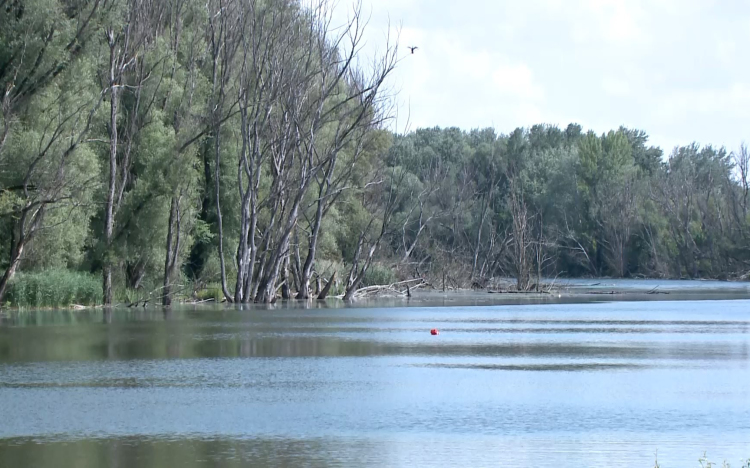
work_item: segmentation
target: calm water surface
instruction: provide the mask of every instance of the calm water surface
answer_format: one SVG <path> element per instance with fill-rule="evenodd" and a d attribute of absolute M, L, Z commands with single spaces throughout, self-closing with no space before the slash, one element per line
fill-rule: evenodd
<path fill-rule="evenodd" d="M 241 310 L 204 307 L 148 310 L 13 313 L 0 317 L 0 467 L 368 466 L 652 467 L 656 449 L 662 467 L 696 467 L 704 450 L 713 461 L 728 460 L 734 467 L 750 456 L 750 300 L 744 299 L 556 304 L 428 307 L 288 308 Z M 430 328 L 440 328 L 440 336 L 430 336 Z"/>

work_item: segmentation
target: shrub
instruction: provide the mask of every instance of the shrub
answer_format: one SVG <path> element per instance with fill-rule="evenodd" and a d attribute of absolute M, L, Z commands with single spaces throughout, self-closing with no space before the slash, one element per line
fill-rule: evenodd
<path fill-rule="evenodd" d="M 212 284 L 207 285 L 204 289 L 197 290 L 195 295 L 197 300 L 204 301 L 210 299 L 214 299 L 215 302 L 221 302 L 224 298 L 223 292 L 220 284 Z"/>
<path fill-rule="evenodd" d="M 388 285 L 394 283 L 396 280 L 396 275 L 394 270 L 387 266 L 377 263 L 373 263 L 369 268 L 364 277 L 362 283 L 362 287 L 377 285 Z"/>
<path fill-rule="evenodd" d="M 89 305 L 96 305 L 101 301 L 102 293 L 102 286 L 100 278 L 91 274 L 65 270 L 47 270 L 41 272 L 16 274 L 9 285 L 6 300 L 12 307 L 65 307 L 72 304 Z"/>

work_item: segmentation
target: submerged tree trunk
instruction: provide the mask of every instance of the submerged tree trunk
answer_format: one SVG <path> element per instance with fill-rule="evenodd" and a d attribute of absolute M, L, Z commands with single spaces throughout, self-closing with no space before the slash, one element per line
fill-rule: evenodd
<path fill-rule="evenodd" d="M 297 296 L 298 299 L 307 299 L 310 297 L 309 288 L 309 282 L 311 277 L 313 264 L 316 252 L 323 212 L 322 201 L 319 201 L 316 212 L 316 216 L 313 227 L 313 230 L 309 238 L 308 254 L 304 264 L 300 273 L 300 289 Z"/>
<path fill-rule="evenodd" d="M 303 266 L 300 272 L 300 284 L 297 299 L 307 299 L 310 297 L 309 288 L 309 283 L 317 250 L 318 241 L 323 217 L 326 211 L 326 207 L 329 207 L 333 200 L 329 200 L 330 191 L 332 187 L 332 177 L 337 161 L 337 155 L 335 152 L 329 161 L 323 176 L 323 180 L 319 182 L 318 198 L 315 216 L 308 243 L 308 252 Z"/>
<path fill-rule="evenodd" d="M 255 302 L 268 303 L 275 297 L 276 283 L 279 274 L 281 263 L 289 256 L 289 240 L 292 232 L 297 221 L 299 211 L 299 207 L 305 188 L 303 184 L 297 196 L 293 201 L 293 206 L 289 212 L 286 223 L 281 230 L 281 234 L 279 238 L 279 242 L 275 249 L 271 252 L 266 264 L 265 273 L 258 281 L 258 290 L 255 298 Z"/>
<path fill-rule="evenodd" d="M 3 301 L 7 290 L 8 284 L 15 274 L 20 263 L 25 246 L 25 243 L 19 243 L 12 248 L 11 255 L 10 264 L 0 280 L 0 308 L 2 308 Z"/>
<path fill-rule="evenodd" d="M 318 300 L 325 300 L 330 291 L 335 281 L 336 276 L 337 272 L 335 270 L 325 286 L 320 292 L 317 297 Z"/>
<path fill-rule="evenodd" d="M 477 233 L 476 241 L 474 249 L 473 256 L 472 268 L 470 276 L 470 281 L 473 281 L 474 279 L 477 267 L 479 255 L 481 244 L 481 237 L 484 224 L 489 206 L 489 198 L 492 194 L 485 194 L 482 200 L 483 206 L 480 221 L 479 227 Z"/>
<path fill-rule="evenodd" d="M 164 278 L 162 294 L 162 303 L 165 307 L 171 305 L 172 299 L 172 291 L 173 277 L 176 270 L 177 262 L 179 255 L 181 235 L 180 237 L 181 224 L 179 207 L 180 199 L 172 196 L 166 245 L 166 249 Z"/>
<path fill-rule="evenodd" d="M 216 214 L 217 218 L 218 240 L 218 251 L 220 263 L 221 285 L 222 291 L 227 301 L 232 302 L 233 298 L 228 289 L 227 284 L 226 266 L 225 263 L 223 237 L 223 222 L 221 209 L 220 188 L 220 166 L 221 162 L 220 153 L 220 129 L 219 128 L 214 136 L 215 140 L 215 171 L 214 175 Z"/>
<path fill-rule="evenodd" d="M 352 268 L 350 272 L 348 284 L 344 296 L 344 301 L 351 301 L 365 276 L 372 262 L 373 256 L 379 245 L 381 235 L 374 244 L 371 245 L 366 257 L 363 262 L 361 269 L 358 265 L 360 260 L 359 257 L 361 252 L 364 236 L 361 237 L 356 251 Z"/>
<path fill-rule="evenodd" d="M 2 308 L 3 301 L 9 284 L 16 272 L 21 262 L 26 245 L 28 244 L 37 230 L 44 215 L 45 205 L 41 204 L 31 215 L 28 207 L 22 211 L 20 218 L 15 226 L 11 237 L 10 262 L 8 267 L 0 280 L 0 308 Z M 27 223 L 28 216 L 31 216 L 31 220 Z"/>
<path fill-rule="evenodd" d="M 524 201 L 519 194 L 511 194 L 510 205 L 512 220 L 512 230 L 513 234 L 512 247 L 512 262 L 516 273 L 517 287 L 517 291 L 526 291 L 529 289 L 531 270 L 531 260 L 529 256 L 528 248 L 530 244 L 530 235 L 528 209 Z"/>
<path fill-rule="evenodd" d="M 118 116 L 119 85 L 117 81 L 118 76 L 116 66 L 119 54 L 117 50 L 118 44 L 113 31 L 111 29 L 108 33 L 110 52 L 109 84 L 110 104 L 110 119 L 109 178 L 105 210 L 104 231 L 105 253 L 103 265 L 103 304 L 107 306 L 112 304 L 113 295 L 112 290 L 112 252 L 111 252 L 114 222 L 114 204 L 116 188 L 117 174 Z"/>
<path fill-rule="evenodd" d="M 285 259 L 283 264 L 281 268 L 281 290 L 282 298 L 286 300 L 291 298 L 291 295 L 289 283 L 289 260 L 288 255 Z"/>

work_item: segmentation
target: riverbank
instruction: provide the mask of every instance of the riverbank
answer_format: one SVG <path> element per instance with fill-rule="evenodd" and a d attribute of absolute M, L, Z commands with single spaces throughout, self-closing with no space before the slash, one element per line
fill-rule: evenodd
<path fill-rule="evenodd" d="M 449 289 L 445 291 L 428 287 L 410 288 L 408 295 L 406 287 L 392 288 L 384 285 L 376 293 L 358 297 L 350 303 L 345 302 L 339 297 L 330 297 L 324 300 L 278 300 L 273 304 L 252 304 L 230 305 L 222 302 L 224 307 L 246 309 L 309 309 L 395 307 L 441 307 L 528 304 L 561 304 L 630 301 L 729 300 L 750 299 L 750 282 L 701 280 L 604 279 L 559 279 L 554 282 L 547 282 L 543 292 L 520 292 L 499 289 L 497 284 L 489 289 Z M 6 308 L 5 312 L 13 311 L 54 310 L 84 310 L 101 309 L 102 305 L 86 306 L 71 303 L 68 307 Z M 218 302 L 204 299 L 197 301 L 187 301 L 175 303 L 175 307 L 214 308 Z M 160 303 L 149 302 L 136 305 L 123 303 L 114 306 L 115 309 L 162 309 Z"/>

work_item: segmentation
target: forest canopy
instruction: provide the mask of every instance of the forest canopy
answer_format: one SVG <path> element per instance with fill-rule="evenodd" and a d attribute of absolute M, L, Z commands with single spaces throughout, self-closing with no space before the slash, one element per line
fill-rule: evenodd
<path fill-rule="evenodd" d="M 692 144 L 667 152 L 650 145 L 645 131 L 621 127 L 599 134 L 572 123 L 564 128 L 541 124 L 503 134 L 493 129 L 423 128 L 406 133 L 392 132 L 393 94 L 385 83 L 405 53 L 392 36 L 378 57 L 361 57 L 365 20 L 356 6 L 344 27 L 333 27 L 331 1 L 275 0 L 0 0 L 0 305 L 16 275 L 66 271 L 100 276 L 102 304 L 146 299 L 168 305 L 174 296 L 193 297 L 207 288 L 226 302 L 272 302 L 278 297 L 309 298 L 335 292 L 349 300 L 360 286 L 418 278 L 443 287 L 486 286 L 493 278 L 512 277 L 518 290 L 532 289 L 545 277 L 570 276 L 738 278 L 750 272 L 748 193 L 750 154 L 744 146 L 734 151 Z"/>

